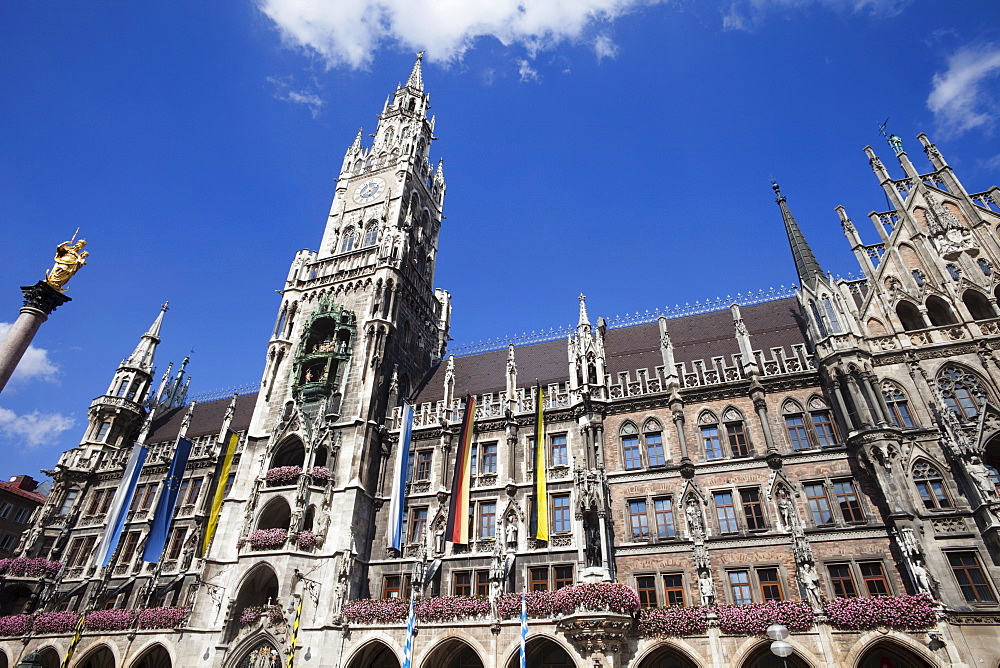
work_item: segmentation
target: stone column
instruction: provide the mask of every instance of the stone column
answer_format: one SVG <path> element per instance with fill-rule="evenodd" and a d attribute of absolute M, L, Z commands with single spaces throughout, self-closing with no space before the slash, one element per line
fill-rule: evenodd
<path fill-rule="evenodd" d="M 2 391 L 40 326 L 57 307 L 72 300 L 42 280 L 32 286 L 22 286 L 24 304 L 17 319 L 4 339 L 0 343 L 0 391 Z"/>

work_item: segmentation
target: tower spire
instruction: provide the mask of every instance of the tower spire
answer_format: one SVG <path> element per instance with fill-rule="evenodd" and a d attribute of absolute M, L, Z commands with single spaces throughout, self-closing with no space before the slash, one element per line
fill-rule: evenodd
<path fill-rule="evenodd" d="M 579 316 L 578 327 L 588 327 L 591 325 L 586 308 L 585 296 L 582 292 L 579 296 Z"/>
<path fill-rule="evenodd" d="M 812 284 L 817 277 L 823 277 L 823 271 L 794 218 L 787 204 L 786 199 L 781 192 L 778 183 L 772 180 L 772 187 L 777 196 L 776 201 L 780 208 L 799 280 L 801 285 Z"/>
<path fill-rule="evenodd" d="M 421 51 L 416 54 L 416 61 L 411 72 L 406 85 L 409 87 L 423 91 L 422 72 L 421 62 L 425 52 Z"/>
<path fill-rule="evenodd" d="M 143 334 L 137 346 L 130 356 L 126 359 L 124 365 L 150 373 L 152 372 L 153 360 L 156 348 L 160 341 L 160 331 L 164 315 L 169 308 L 167 301 L 161 307 L 160 311 L 147 332 Z"/>

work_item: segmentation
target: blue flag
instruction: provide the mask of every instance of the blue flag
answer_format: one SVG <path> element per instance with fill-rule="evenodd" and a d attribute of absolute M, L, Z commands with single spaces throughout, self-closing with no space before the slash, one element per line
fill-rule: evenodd
<path fill-rule="evenodd" d="M 143 445 L 136 444 L 133 448 L 117 490 L 110 510 L 107 516 L 108 520 L 94 556 L 94 564 L 101 567 L 107 567 L 114 553 L 121 535 L 128 512 L 148 451 Z"/>
<path fill-rule="evenodd" d="M 520 668 L 526 668 L 526 639 L 528 631 L 528 619 L 526 601 L 526 596 L 524 592 L 522 592 L 521 603 L 521 617 L 520 640 L 520 648 L 519 652 L 520 658 Z"/>
<path fill-rule="evenodd" d="M 413 649 L 413 640 L 416 623 L 415 606 L 415 597 L 411 592 L 409 607 L 409 611 L 407 623 L 407 628 L 404 647 L 403 649 L 404 653 L 403 662 L 401 668 L 411 668 Z"/>
<path fill-rule="evenodd" d="M 184 475 L 192 446 L 189 440 L 182 438 L 178 440 L 168 474 L 155 509 L 142 557 L 143 561 L 153 563 L 158 562 L 166 545 L 171 526 L 180 485 Z"/>
<path fill-rule="evenodd" d="M 389 510 L 388 541 L 388 546 L 397 550 L 401 550 L 402 534 L 402 525 L 404 509 L 406 477 L 406 468 L 408 460 L 412 436 L 413 414 L 412 406 L 404 400 L 401 412 L 401 428 L 396 463 L 394 469 Z"/>

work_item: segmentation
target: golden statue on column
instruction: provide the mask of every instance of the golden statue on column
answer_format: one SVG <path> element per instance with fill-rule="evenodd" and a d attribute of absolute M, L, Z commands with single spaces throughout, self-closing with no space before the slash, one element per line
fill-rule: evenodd
<path fill-rule="evenodd" d="M 82 250 L 86 245 L 86 239 L 81 239 L 75 242 L 71 240 L 58 245 L 56 249 L 55 263 L 52 269 L 46 272 L 46 283 L 60 292 L 65 292 L 65 285 L 80 268 L 86 264 L 85 258 L 89 256 L 89 252 Z"/>

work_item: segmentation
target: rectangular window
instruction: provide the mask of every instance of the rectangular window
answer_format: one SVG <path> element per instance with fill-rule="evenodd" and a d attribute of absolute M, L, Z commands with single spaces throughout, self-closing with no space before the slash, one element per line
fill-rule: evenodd
<path fill-rule="evenodd" d="M 228 497 L 234 485 L 236 477 L 236 472 L 231 472 L 227 477 L 224 487 L 224 492 L 223 496 Z"/>
<path fill-rule="evenodd" d="M 657 602 L 656 581 L 655 576 L 636 576 L 636 586 L 641 607 L 655 607 L 659 604 Z"/>
<path fill-rule="evenodd" d="M 71 490 L 66 493 L 57 515 L 66 515 L 72 506 L 78 494 L 77 490 Z"/>
<path fill-rule="evenodd" d="M 126 564 L 131 562 L 140 536 L 140 532 L 134 531 L 126 534 L 118 558 L 118 564 Z"/>
<path fill-rule="evenodd" d="M 878 596 L 890 594 L 889 588 L 881 562 L 861 562 L 859 565 L 863 580 L 870 596 Z"/>
<path fill-rule="evenodd" d="M 568 466 L 569 461 L 568 456 L 567 440 L 566 435 L 555 435 L 551 437 L 551 466 Z"/>
<path fill-rule="evenodd" d="M 854 488 L 853 482 L 849 480 L 843 481 L 835 481 L 833 485 L 838 504 L 840 508 L 845 521 L 851 523 L 859 523 L 865 521 L 857 495 Z"/>
<path fill-rule="evenodd" d="M 631 470 L 641 468 L 641 460 L 639 442 L 638 436 L 627 436 L 622 438 L 623 446 L 623 450 L 625 469 Z"/>
<path fill-rule="evenodd" d="M 482 444 L 481 465 L 481 474 L 495 474 L 497 470 L 497 449 L 498 447 L 496 443 Z"/>
<path fill-rule="evenodd" d="M 648 525 L 647 509 L 645 500 L 629 501 L 629 518 L 632 538 L 635 539 L 645 538 L 649 536 Z"/>
<path fill-rule="evenodd" d="M 749 571 L 743 570 L 729 571 L 727 573 L 733 603 L 736 605 L 746 605 L 752 603 L 751 589 L 749 579 Z"/>
<path fill-rule="evenodd" d="M 453 577 L 453 595 L 458 596 L 472 596 L 471 573 L 467 571 L 455 573 Z"/>
<path fill-rule="evenodd" d="M 829 502 L 823 484 L 806 484 L 805 489 L 810 512 L 814 525 L 821 526 L 833 523 L 833 517 Z"/>
<path fill-rule="evenodd" d="M 777 568 L 764 568 L 756 570 L 758 578 L 762 600 L 767 601 L 779 601 L 783 600 L 783 596 Z"/>
<path fill-rule="evenodd" d="M 552 497 L 553 519 L 553 531 L 558 532 L 569 532 L 572 528 L 571 522 L 570 501 L 569 494 L 563 495 L 556 495 Z"/>
<path fill-rule="evenodd" d="M 478 468 L 478 448 L 477 444 L 471 444 L 470 449 L 470 476 L 476 476 Z"/>
<path fill-rule="evenodd" d="M 183 505 L 193 505 L 197 503 L 203 483 L 204 478 L 193 478 Z M 147 493 L 143 500 L 142 509 L 149 509 L 154 494 L 156 490 L 156 486 L 151 484 L 147 489 Z"/>
<path fill-rule="evenodd" d="M 387 600 L 395 598 L 400 598 L 401 594 L 401 577 L 397 575 L 398 576 L 387 576 L 384 578 L 383 599 Z"/>
<path fill-rule="evenodd" d="M 134 512 L 139 510 L 148 485 L 144 483 L 136 486 L 129 509 L 130 512 Z M 180 485 L 178 495 L 178 501 L 182 502 L 186 494 L 190 484 L 190 479 L 184 479 Z"/>
<path fill-rule="evenodd" d="M 747 528 L 752 531 L 765 529 L 766 525 L 758 489 L 754 488 L 748 488 L 739 490 L 743 512 Z"/>
<path fill-rule="evenodd" d="M 786 415 L 785 420 L 786 426 L 791 444 L 794 450 L 804 450 L 810 447 L 803 417 L 802 415 Z"/>
<path fill-rule="evenodd" d="M 96 489 L 92 495 L 90 504 L 89 504 L 85 513 L 87 515 L 93 515 L 98 514 L 100 506 L 101 506 L 106 489 Z M 0 507 L 0 517 L 5 517 L 3 509 Z"/>
<path fill-rule="evenodd" d="M 812 413 L 812 420 L 818 443 L 822 447 L 836 445 L 836 440 L 829 411 L 818 411 Z"/>
<path fill-rule="evenodd" d="M 19 524 L 23 524 L 27 522 L 29 518 L 30 514 L 29 510 L 25 508 L 19 508 L 16 513 L 13 521 Z"/>
<path fill-rule="evenodd" d="M 0 507 L 0 519 L 7 519 L 12 511 L 14 506 L 8 502 L 4 502 Z"/>
<path fill-rule="evenodd" d="M 718 427 L 716 424 L 712 426 L 705 426 L 701 427 L 701 433 L 706 459 L 719 459 L 723 457 Z"/>
<path fill-rule="evenodd" d="M 14 545 L 14 540 L 15 536 L 9 533 L 4 535 L 2 539 L 0 539 L 0 552 L 9 552 L 13 549 Z"/>
<path fill-rule="evenodd" d="M 179 559 L 187 533 L 187 527 L 175 527 L 171 533 L 167 555 L 167 558 L 172 560 Z"/>
<path fill-rule="evenodd" d="M 411 518 L 409 530 L 409 542 L 421 542 L 424 538 L 424 534 L 426 526 L 428 509 L 425 507 L 420 508 L 414 508 L 411 512 Z"/>
<path fill-rule="evenodd" d="M 680 574 L 667 574 L 663 576 L 665 600 L 666 604 L 672 606 L 685 606 L 685 599 L 683 581 L 683 576 Z"/>
<path fill-rule="evenodd" d="M 414 471 L 415 453 L 411 450 L 408 455 L 406 467 L 406 482 L 410 483 L 413 479 Z"/>
<path fill-rule="evenodd" d="M 829 564 L 828 569 L 835 597 L 857 597 L 857 591 L 851 573 L 849 564 Z"/>
<path fill-rule="evenodd" d="M 556 566 L 553 568 L 554 572 L 554 586 L 556 590 L 573 585 L 574 581 L 573 574 L 573 568 L 570 564 L 566 566 Z"/>
<path fill-rule="evenodd" d="M 996 603 L 996 598 L 981 567 L 978 557 L 974 552 L 949 552 L 948 557 L 951 567 L 965 599 L 970 602 L 989 603 Z"/>
<path fill-rule="evenodd" d="M 416 480 L 429 480 L 431 473 L 432 451 L 422 451 L 417 454 L 416 467 Z"/>
<path fill-rule="evenodd" d="M 746 457 L 750 456 L 749 442 L 745 430 L 743 422 L 734 422 L 732 423 L 727 423 L 726 427 L 728 442 L 732 453 L 732 457 Z"/>
<path fill-rule="evenodd" d="M 111 421 L 104 421 L 100 426 L 96 435 L 95 440 L 99 442 L 103 442 L 110 430 L 111 426 Z"/>
<path fill-rule="evenodd" d="M 548 567 L 542 567 L 540 568 L 533 568 L 529 569 L 530 580 L 529 583 L 530 591 L 548 591 Z"/>
<path fill-rule="evenodd" d="M 495 502 L 485 502 L 479 504 L 479 538 L 491 538 L 495 536 L 495 524 L 496 506 Z"/>
<path fill-rule="evenodd" d="M 671 498 L 654 499 L 654 512 L 658 538 L 671 538 L 675 537 L 675 527 L 673 517 Z"/>
<path fill-rule="evenodd" d="M 657 432 L 655 433 L 647 433 L 645 436 L 647 451 L 648 464 L 650 467 L 657 466 L 661 466 L 665 465 L 665 458 L 661 433 Z"/>
<path fill-rule="evenodd" d="M 489 571 L 483 570 L 479 570 L 475 572 L 476 595 L 485 597 L 489 595 Z"/>
<path fill-rule="evenodd" d="M 737 522 L 734 504 L 733 494 L 729 492 L 718 492 L 713 494 L 714 498 L 719 528 L 721 533 L 737 533 L 739 529 Z"/>

